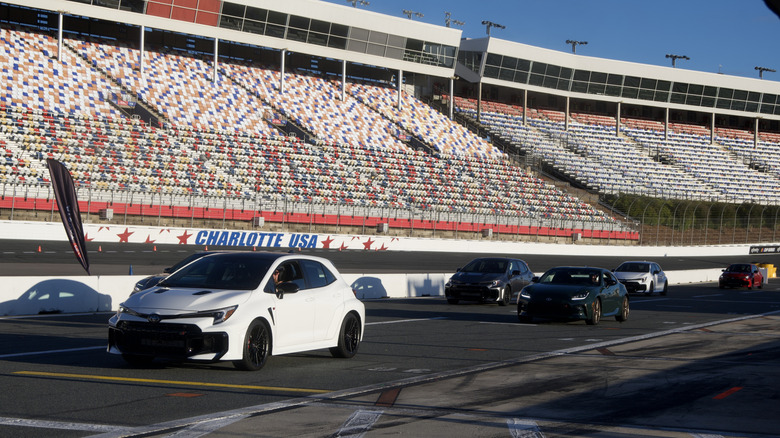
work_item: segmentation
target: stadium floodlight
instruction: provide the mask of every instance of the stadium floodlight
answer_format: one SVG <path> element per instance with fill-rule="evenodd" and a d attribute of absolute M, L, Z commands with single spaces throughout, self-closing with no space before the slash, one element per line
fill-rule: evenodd
<path fill-rule="evenodd" d="M 362 6 L 366 6 L 370 5 L 370 2 L 363 0 L 346 0 L 347 3 L 351 3 L 353 7 L 356 7 L 358 4 Z"/>
<path fill-rule="evenodd" d="M 414 16 L 420 18 L 424 17 L 424 15 L 422 13 L 405 9 L 403 10 L 403 14 L 404 14 L 411 20 L 413 15 Z"/>
<path fill-rule="evenodd" d="M 771 68 L 756 66 L 755 69 L 759 71 L 759 78 L 762 79 L 763 79 L 763 72 L 767 71 L 768 72 L 776 72 L 776 70 Z"/>
<path fill-rule="evenodd" d="M 666 54 L 665 57 L 667 58 L 671 58 L 672 60 L 672 67 L 676 69 L 676 61 L 677 59 L 690 60 L 689 56 L 683 55 Z"/>
<path fill-rule="evenodd" d="M 493 27 L 495 27 L 499 29 L 504 29 L 507 27 L 506 26 L 492 22 L 487 20 L 484 20 L 480 23 L 486 26 L 486 32 L 489 37 L 490 35 L 492 26 Z"/>
<path fill-rule="evenodd" d="M 566 44 L 570 44 L 572 47 L 572 53 L 576 54 L 576 46 L 579 45 L 586 45 L 589 43 L 586 41 L 566 40 Z"/>
<path fill-rule="evenodd" d="M 451 17 L 451 13 L 449 12 L 445 12 L 445 21 L 446 27 L 450 28 L 452 23 L 458 26 L 462 26 L 465 25 L 465 22 L 457 20 L 453 20 Z"/>

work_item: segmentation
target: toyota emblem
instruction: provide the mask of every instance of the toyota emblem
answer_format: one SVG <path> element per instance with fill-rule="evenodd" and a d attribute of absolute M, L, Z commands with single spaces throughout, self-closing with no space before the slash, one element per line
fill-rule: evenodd
<path fill-rule="evenodd" d="M 161 320 L 161 318 L 159 314 L 152 314 L 148 316 L 147 320 L 151 323 L 159 323 Z"/>

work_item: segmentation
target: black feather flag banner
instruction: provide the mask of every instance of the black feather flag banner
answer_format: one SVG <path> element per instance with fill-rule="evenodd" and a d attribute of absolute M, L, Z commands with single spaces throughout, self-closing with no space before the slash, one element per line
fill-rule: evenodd
<path fill-rule="evenodd" d="M 85 244 L 85 240 L 75 187 L 72 177 L 66 167 L 58 161 L 53 159 L 47 159 L 47 164 L 51 177 L 52 184 L 59 211 L 65 230 L 74 252 L 80 263 L 89 275 L 89 262 Z"/>

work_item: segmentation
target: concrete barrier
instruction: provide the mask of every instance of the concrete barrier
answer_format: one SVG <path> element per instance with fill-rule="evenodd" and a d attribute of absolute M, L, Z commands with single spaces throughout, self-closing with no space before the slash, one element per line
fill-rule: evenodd
<path fill-rule="evenodd" d="M 62 313 L 106 312 L 113 311 L 129 296 L 135 283 L 145 276 L 139 275 L 121 276 L 21 277 L 5 277 L 0 295 L 0 316 L 9 316 Z M 396 298 L 433 297 L 444 296 L 444 285 L 452 273 L 406 274 L 366 274 L 344 274 L 344 278 L 354 289 L 358 298 L 362 300 Z M 670 285 L 706 282 L 716 282 L 721 272 L 720 268 L 702 270 L 666 271 Z"/>

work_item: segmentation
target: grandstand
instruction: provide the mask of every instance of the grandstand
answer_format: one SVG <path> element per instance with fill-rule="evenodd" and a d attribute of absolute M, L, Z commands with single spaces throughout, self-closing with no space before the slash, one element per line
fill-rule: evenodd
<path fill-rule="evenodd" d="M 522 83 L 523 61 L 513 57 L 519 45 L 494 39 L 460 41 L 460 31 L 320 2 L 301 0 L 282 5 L 269 1 L 203 4 L 194 16 L 155 2 L 109 4 L 52 0 L 53 9 L 34 9 L 19 1 L 0 4 L 0 49 L 5 87 L 0 91 L 0 183 L 2 194 L 1 208 L 20 218 L 21 212 L 45 212 L 53 209 L 45 160 L 53 157 L 70 168 L 87 216 L 112 208 L 117 222 L 150 216 L 168 224 L 192 226 L 195 220 L 222 219 L 218 226 L 253 227 L 261 216 L 268 225 L 365 232 L 366 227 L 389 223 L 391 232 L 446 236 L 501 235 L 549 240 L 636 243 L 639 238 L 634 223 L 593 200 L 604 194 L 631 194 L 666 199 L 680 198 L 732 203 L 780 204 L 780 104 L 751 80 L 728 79 L 734 109 L 741 104 L 734 90 L 749 89 L 741 110 L 722 108 L 716 92 L 715 108 L 703 109 L 677 102 L 673 91 L 663 100 L 643 101 L 645 81 L 640 79 L 635 98 L 597 94 L 595 73 L 584 80 L 571 55 L 521 47 L 537 64 L 548 67 L 537 82 L 535 66 Z M 688 96 L 712 79 L 701 74 L 689 78 Z M 624 65 L 600 59 L 599 67 L 629 77 Z M 544 175 L 532 166 L 536 159 L 555 171 Z M 553 87 L 553 61 L 561 64 Z M 565 90 L 562 71 L 568 68 L 570 80 Z M 656 80 L 653 96 L 660 96 L 661 80 Z M 659 77 L 679 74 L 658 68 Z M 453 110 L 463 125 L 448 117 Z M 484 68 L 473 60 L 485 56 Z M 763 104 L 747 108 L 756 99 Z"/>

